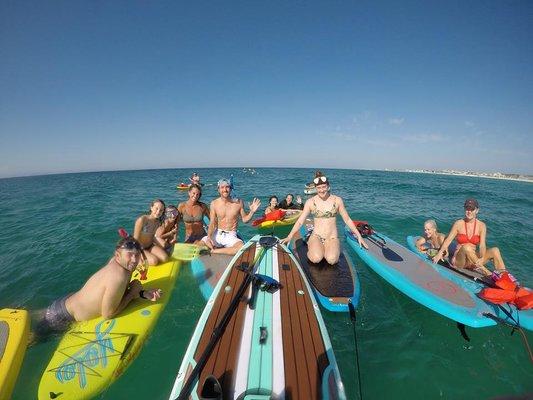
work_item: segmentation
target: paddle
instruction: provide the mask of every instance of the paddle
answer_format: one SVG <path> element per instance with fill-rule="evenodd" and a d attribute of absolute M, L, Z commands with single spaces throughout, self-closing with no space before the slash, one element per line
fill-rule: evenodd
<path fill-rule="evenodd" d="M 356 356 L 357 372 L 358 380 L 359 398 L 362 400 L 363 397 L 362 392 L 362 388 L 360 370 L 359 360 L 358 345 L 356 329 L 356 315 L 355 308 L 351 300 L 348 304 L 349 312 L 353 327 L 354 336 L 355 344 Z"/>
<path fill-rule="evenodd" d="M 278 243 L 278 238 L 270 236 L 260 237 L 259 243 L 262 249 L 256 255 L 248 269 L 244 271 L 246 275 L 220 322 L 214 329 L 212 333 L 211 338 L 205 349 L 184 385 L 176 400 L 184 400 L 188 398 L 195 383 L 206 364 L 211 353 L 222 336 L 226 327 L 237 309 L 242 297 L 253 280 L 255 275 L 253 272 L 256 266 L 267 249 L 271 248 Z"/>

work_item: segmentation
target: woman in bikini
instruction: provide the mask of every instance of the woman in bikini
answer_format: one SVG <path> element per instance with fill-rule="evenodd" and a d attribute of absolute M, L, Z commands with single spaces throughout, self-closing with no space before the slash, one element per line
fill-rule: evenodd
<path fill-rule="evenodd" d="M 424 235 L 419 238 L 416 242 L 416 246 L 418 250 L 425 253 L 430 257 L 435 256 L 442 245 L 444 241 L 446 236 L 442 233 L 438 232 L 437 225 L 434 219 L 430 219 L 424 222 Z M 447 251 L 443 252 L 444 257 L 447 255 Z"/>
<path fill-rule="evenodd" d="M 308 251 L 307 255 L 309 260 L 314 263 L 318 263 L 324 259 L 330 264 L 333 265 L 337 263 L 340 255 L 340 241 L 338 235 L 336 224 L 336 217 L 339 213 L 343 220 L 357 238 L 360 246 L 368 248 L 366 244 L 350 218 L 345 208 L 342 198 L 330 193 L 328 178 L 319 171 L 317 171 L 313 180 L 318 194 L 307 200 L 300 216 L 288 236 L 280 242 L 285 243 L 289 243 L 294 235 L 304 223 L 309 214 L 312 214 L 314 218 L 314 228 L 307 242 L 308 247 Z"/>
<path fill-rule="evenodd" d="M 163 223 L 161 225 L 156 231 L 156 238 L 159 245 L 164 248 L 168 255 L 171 253 L 173 246 L 177 241 L 178 221 L 179 213 L 175 206 L 169 204 L 165 210 Z"/>
<path fill-rule="evenodd" d="M 497 247 L 486 249 L 486 224 L 476 218 L 479 211 L 479 205 L 476 199 L 467 199 L 464 204 L 465 214 L 464 218 L 456 221 L 437 254 L 433 258 L 433 262 L 438 262 L 443 258 L 444 252 L 455 238 L 457 242 L 457 247 L 450 261 L 453 266 L 457 267 L 470 269 L 488 276 L 492 273 L 484 266 L 488 261 L 492 261 L 497 272 L 501 272 L 507 270 L 499 250 Z M 476 250 L 479 245 L 479 251 Z"/>
<path fill-rule="evenodd" d="M 142 215 L 136 220 L 134 230 L 134 238 L 140 243 L 143 248 L 147 261 L 149 265 L 155 265 L 164 262 L 168 259 L 168 255 L 162 247 L 157 242 L 155 236 L 156 231 L 161 224 L 165 206 L 164 201 L 157 199 L 151 203 L 150 214 Z"/>
<path fill-rule="evenodd" d="M 177 208 L 185 227 L 185 243 L 202 244 L 201 239 L 207 235 L 204 227 L 203 218 L 205 216 L 209 218 L 209 207 L 204 203 L 199 201 L 202 194 L 201 186 L 196 184 L 191 184 L 188 190 L 189 199 L 186 201 L 179 204 Z"/>

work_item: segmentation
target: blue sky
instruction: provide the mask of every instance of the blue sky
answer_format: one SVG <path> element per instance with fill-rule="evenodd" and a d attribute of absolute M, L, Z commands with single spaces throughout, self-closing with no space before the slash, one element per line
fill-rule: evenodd
<path fill-rule="evenodd" d="M 401 1 L 266 1 L 219 2 L 75 1 L 0 1 L 0 7 L 0 177 L 82 171 L 182 167 L 261 166 L 330 167 L 375 169 L 394 168 L 449 168 L 478 171 L 533 173 L 533 2 L 529 1 Z"/>

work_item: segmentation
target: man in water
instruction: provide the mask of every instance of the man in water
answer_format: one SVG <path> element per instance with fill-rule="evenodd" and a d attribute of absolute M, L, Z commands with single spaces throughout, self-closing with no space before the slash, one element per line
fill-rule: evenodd
<path fill-rule="evenodd" d="M 140 298 L 155 302 L 161 297 L 162 293 L 160 289 L 143 290 L 141 283 L 137 280 L 130 281 L 133 272 L 141 259 L 141 246 L 137 240 L 130 236 L 120 240 L 116 247 L 114 255 L 107 264 L 90 277 L 80 290 L 55 301 L 46 309 L 43 319 L 39 323 L 36 329 L 39 336 L 51 331 L 63 331 L 68 329 L 71 323 L 78 321 L 85 321 L 101 316 L 106 319 L 112 318 L 119 314 L 132 300 Z"/>
<path fill-rule="evenodd" d="M 260 205 L 260 200 L 255 197 L 249 206 L 250 210 L 248 214 L 245 213 L 243 201 L 239 199 L 231 198 L 231 184 L 229 180 L 225 179 L 218 180 L 218 190 L 220 197 L 212 201 L 210 205 L 210 221 L 207 236 L 202 239 L 211 250 L 212 253 L 232 255 L 237 253 L 244 243 L 238 236 L 237 230 L 238 226 L 238 218 L 240 217 L 245 224 L 250 221 Z"/>
<path fill-rule="evenodd" d="M 302 200 L 300 196 L 297 196 L 296 203 L 293 203 L 293 200 L 294 196 L 290 193 L 288 194 L 287 194 L 286 198 L 279 203 L 277 207 L 278 209 L 289 210 L 303 210 L 303 205 Z"/>

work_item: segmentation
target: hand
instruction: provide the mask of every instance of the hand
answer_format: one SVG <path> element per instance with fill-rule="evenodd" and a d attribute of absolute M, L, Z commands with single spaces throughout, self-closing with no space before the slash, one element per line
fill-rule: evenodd
<path fill-rule="evenodd" d="M 250 203 L 249 204 L 250 211 L 255 212 L 256 212 L 258 208 L 259 208 L 261 203 L 259 199 L 258 198 L 254 198 L 252 202 Z"/>
<path fill-rule="evenodd" d="M 368 250 L 368 246 L 361 236 L 358 237 L 358 242 L 360 246 L 360 247 L 364 248 Z"/>
<path fill-rule="evenodd" d="M 135 279 L 131 281 L 128 287 L 129 293 L 132 297 L 133 298 L 139 297 L 139 292 L 143 289 L 142 285 L 139 280 Z"/>
<path fill-rule="evenodd" d="M 160 289 L 148 289 L 150 290 L 145 290 L 143 294 L 145 298 L 153 302 L 157 301 L 162 295 L 162 290 Z"/>
<path fill-rule="evenodd" d="M 286 238 L 282 239 L 281 239 L 279 243 L 286 245 L 290 243 L 291 239 L 291 238 L 287 236 Z"/>
<path fill-rule="evenodd" d="M 302 199 L 300 195 L 297 195 L 296 199 L 296 203 L 298 204 L 302 204 Z"/>
<path fill-rule="evenodd" d="M 439 251 L 439 253 L 438 253 L 432 258 L 432 262 L 434 263 L 437 263 L 442 260 L 442 256 Z"/>

